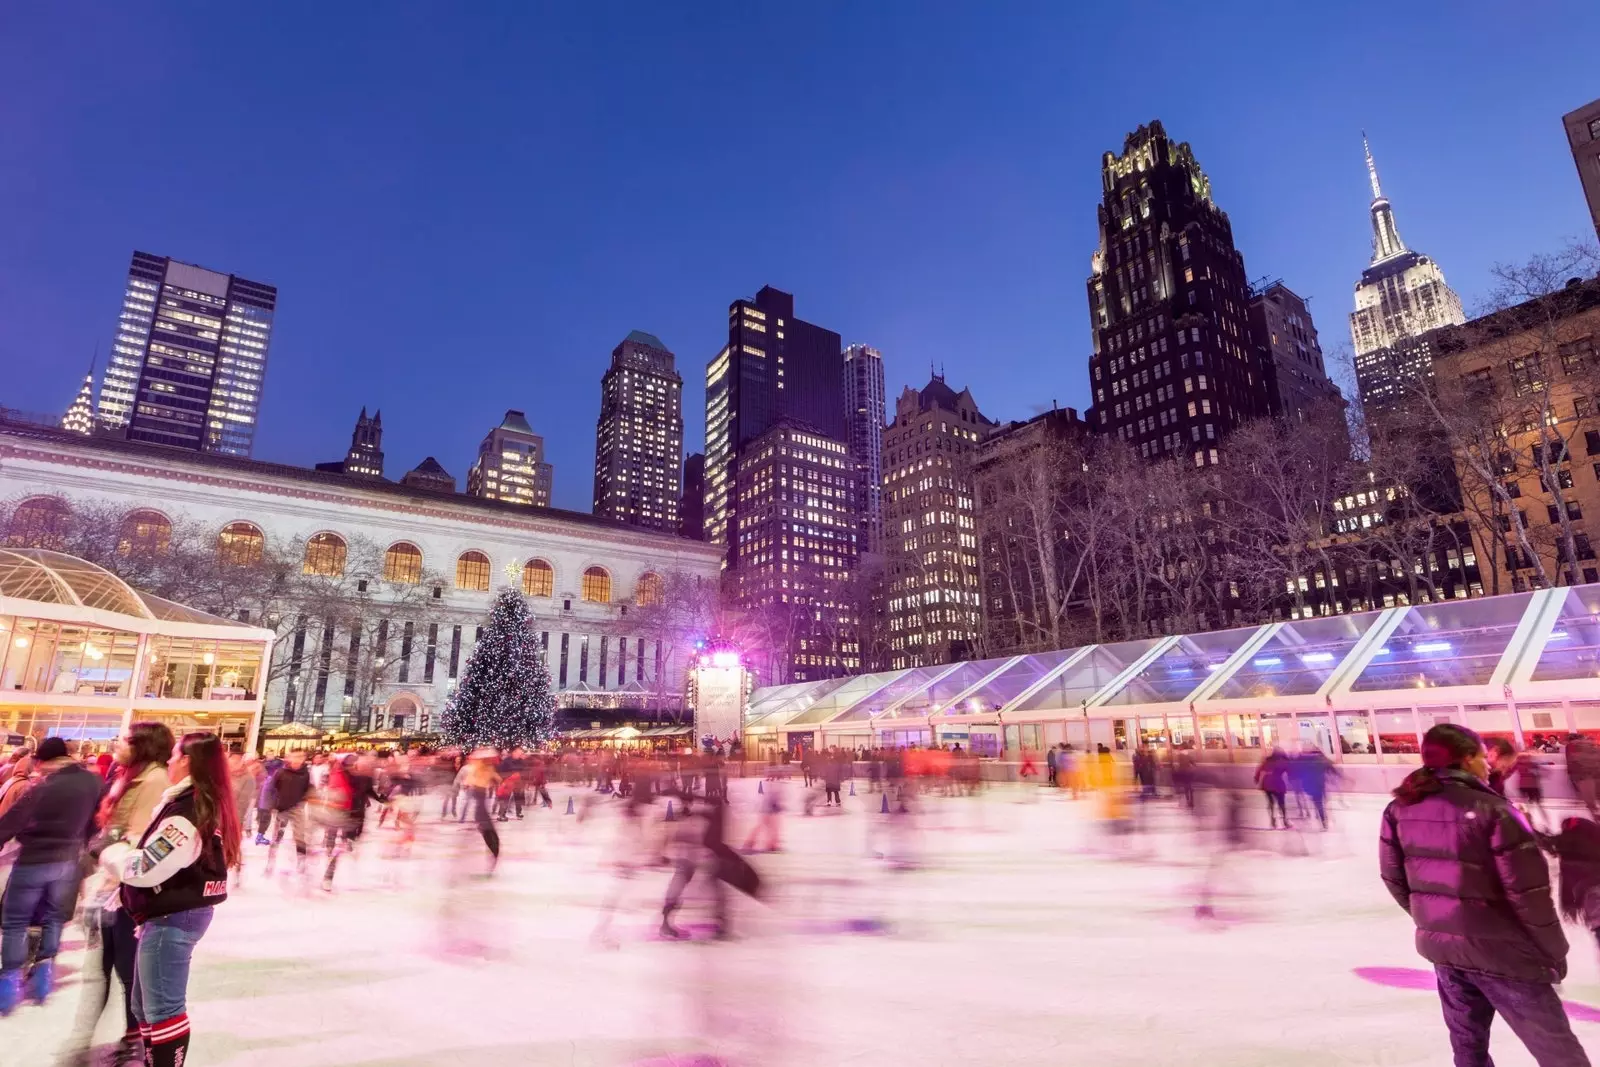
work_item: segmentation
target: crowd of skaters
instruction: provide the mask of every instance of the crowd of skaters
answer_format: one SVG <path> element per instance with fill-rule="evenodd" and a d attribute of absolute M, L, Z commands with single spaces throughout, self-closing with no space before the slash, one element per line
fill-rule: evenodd
<path fill-rule="evenodd" d="M 186 993 L 190 958 L 228 892 L 244 878 L 243 845 L 264 851 L 264 869 L 334 886 L 340 859 L 359 847 L 371 819 L 385 828 L 385 856 L 403 856 L 415 841 L 418 822 L 435 811 L 444 823 L 471 824 L 482 837 L 490 875 L 501 850 L 497 825 L 552 806 L 551 781 L 584 788 L 580 819 L 597 803 L 619 804 L 621 832 L 607 862 L 615 878 L 602 903 L 596 941 L 611 943 L 610 921 L 624 892 L 652 868 L 662 870 L 661 936 L 685 937 L 676 917 L 697 880 L 711 901 L 712 937 L 730 936 L 729 891 L 761 896 L 763 880 L 746 856 L 780 850 L 787 790 L 804 790 L 797 812 L 844 808 L 844 788 L 882 798 L 860 809 L 889 816 L 868 848 L 899 865 L 912 865 L 903 842 L 919 795 L 966 796 L 980 789 L 982 762 L 959 744 L 797 751 L 766 766 L 754 825 L 739 849 L 728 838 L 729 777 L 745 757 L 736 744 L 699 753 L 502 749 L 358 752 L 290 751 L 263 759 L 232 749 L 206 731 L 177 738 L 160 722 L 135 723 L 109 752 L 92 752 L 55 737 L 17 747 L 0 765 L 0 860 L 11 865 L 0 910 L 0 1017 L 51 995 L 64 925 L 77 914 L 98 957 L 99 982 L 88 984 L 67 1059 L 84 1064 L 98 1015 L 118 992 L 125 1031 L 111 1062 L 182 1065 L 189 1041 Z M 1385 883 L 1419 923 L 1418 950 L 1435 964 L 1457 1064 L 1487 1064 L 1487 1018 L 1502 1014 L 1541 1064 L 1587 1063 L 1550 1004 L 1566 961 L 1558 914 L 1586 925 L 1600 945 L 1599 748 L 1577 734 L 1565 742 L 1566 768 L 1586 813 L 1553 820 L 1545 810 L 1543 746 L 1526 751 L 1458 727 L 1437 727 L 1423 740 L 1422 762 L 1386 813 L 1381 854 Z M 1228 857 L 1245 841 L 1244 785 L 1184 746 L 1138 745 L 1125 760 L 1102 744 L 1085 751 L 1063 743 L 1023 757 L 1019 777 L 1075 800 L 1089 796 L 1109 837 L 1136 833 L 1148 802 L 1170 800 L 1206 826 L 1214 842 L 1195 912 L 1207 918 Z M 1327 794 L 1340 771 L 1324 753 L 1310 746 L 1294 754 L 1270 748 L 1252 771 L 1272 829 L 1328 824 Z M 1446 841 L 1429 830 L 1442 806 L 1483 816 L 1470 833 Z M 1520 927 L 1491 929 L 1479 907 L 1485 898 L 1530 916 Z M 1558 862 L 1560 894 L 1553 893 L 1546 855 Z M 1516 862 L 1481 863 L 1478 848 Z M 1448 926 L 1462 941 L 1440 940 Z"/>

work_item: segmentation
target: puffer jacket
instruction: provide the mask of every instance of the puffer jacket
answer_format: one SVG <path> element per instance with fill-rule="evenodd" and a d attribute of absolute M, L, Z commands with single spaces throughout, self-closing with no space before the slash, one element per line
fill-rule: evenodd
<path fill-rule="evenodd" d="M 1522 980 L 1556 982 L 1565 977 L 1567 944 L 1552 896 L 1548 866 L 1533 833 L 1515 810 L 1485 784 L 1465 771 L 1418 771 L 1425 796 L 1411 804 L 1397 798 L 1384 811 L 1380 841 L 1380 871 L 1387 888 L 1416 924 L 1416 951 L 1432 963 Z"/>

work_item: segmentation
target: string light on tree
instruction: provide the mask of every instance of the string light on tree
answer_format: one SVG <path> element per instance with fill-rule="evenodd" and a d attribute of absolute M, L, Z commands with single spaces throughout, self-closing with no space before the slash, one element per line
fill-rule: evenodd
<path fill-rule="evenodd" d="M 524 598 L 516 589 L 504 589 L 496 596 L 488 620 L 468 662 L 459 686 L 452 692 L 443 714 L 442 731 L 447 743 L 467 748 L 533 746 L 547 742 L 554 734 L 555 701 L 548 672 L 531 626 L 531 616 Z"/>

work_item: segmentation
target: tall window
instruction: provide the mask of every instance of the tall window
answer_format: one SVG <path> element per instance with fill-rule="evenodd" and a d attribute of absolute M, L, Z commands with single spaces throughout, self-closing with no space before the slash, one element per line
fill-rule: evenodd
<path fill-rule="evenodd" d="M 53 497 L 34 497 L 21 502 L 13 512 L 7 528 L 5 542 L 13 546 L 62 550 L 71 516 L 70 509 L 63 500 Z"/>
<path fill-rule="evenodd" d="M 249 522 L 239 521 L 228 524 L 219 534 L 217 545 L 218 556 L 225 563 L 242 566 L 251 566 L 260 562 L 264 553 L 264 536 L 259 528 Z"/>
<path fill-rule="evenodd" d="M 343 575 L 346 563 L 347 547 L 344 539 L 335 534 L 324 532 L 314 535 L 307 541 L 302 572 L 309 575 L 336 577 Z"/>
<path fill-rule="evenodd" d="M 170 522 L 162 513 L 149 509 L 139 509 L 129 513 L 123 518 L 120 530 L 117 551 L 122 556 L 163 554 L 170 546 L 172 527 Z"/>
<path fill-rule="evenodd" d="M 414 583 L 419 582 L 422 574 L 422 552 L 414 545 L 407 542 L 397 542 L 387 549 L 384 559 L 383 577 L 388 581 L 400 583 Z"/>
<path fill-rule="evenodd" d="M 596 565 L 585 570 L 582 577 L 581 597 L 585 601 L 601 603 L 609 603 L 611 599 L 611 578 L 606 570 Z"/>
<path fill-rule="evenodd" d="M 553 569 L 549 563 L 543 560 L 535 559 L 527 562 L 523 569 L 522 586 L 525 595 L 535 597 L 551 597 L 553 593 Z"/>
<path fill-rule="evenodd" d="M 486 555 L 477 551 L 469 551 L 462 554 L 457 561 L 455 585 L 460 589 L 479 591 L 487 591 L 489 587 L 490 562 Z"/>
<path fill-rule="evenodd" d="M 660 605 L 664 597 L 664 582 L 660 575 L 652 572 L 647 572 L 638 579 L 635 598 L 638 605 L 643 606 Z"/>

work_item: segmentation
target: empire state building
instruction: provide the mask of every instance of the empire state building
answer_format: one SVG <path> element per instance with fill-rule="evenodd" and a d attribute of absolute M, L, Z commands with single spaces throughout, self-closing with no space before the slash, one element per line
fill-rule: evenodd
<path fill-rule="evenodd" d="M 1406 382 L 1431 375 L 1431 354 L 1421 336 L 1433 329 L 1466 321 L 1458 295 L 1449 288 L 1438 265 L 1430 258 L 1407 247 L 1399 235 L 1391 204 L 1383 194 L 1372 154 L 1363 134 L 1366 163 L 1373 196 L 1370 208 L 1374 255 L 1355 288 L 1355 310 L 1350 317 L 1357 378 L 1363 405 L 1371 412 L 1400 400 Z"/>

